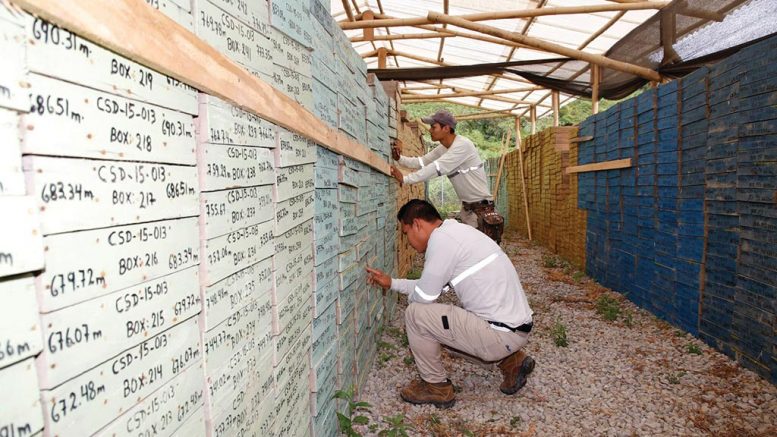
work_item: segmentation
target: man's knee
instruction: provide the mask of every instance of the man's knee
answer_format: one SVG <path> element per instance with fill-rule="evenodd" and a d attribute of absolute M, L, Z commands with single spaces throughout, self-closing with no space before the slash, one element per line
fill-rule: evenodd
<path fill-rule="evenodd" d="M 423 326 L 429 318 L 429 312 L 432 311 L 435 304 L 410 303 L 405 311 L 405 322 L 406 326 L 410 324 L 417 326 Z"/>

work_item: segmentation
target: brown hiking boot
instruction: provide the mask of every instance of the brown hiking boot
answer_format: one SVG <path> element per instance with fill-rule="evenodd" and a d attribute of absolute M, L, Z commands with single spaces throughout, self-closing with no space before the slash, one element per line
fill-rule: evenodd
<path fill-rule="evenodd" d="M 520 350 L 510 355 L 499 363 L 498 366 L 502 372 L 504 378 L 499 390 L 506 394 L 511 395 L 515 393 L 523 387 L 527 381 L 527 377 L 533 370 L 535 366 L 535 361 Z"/>
<path fill-rule="evenodd" d="M 399 392 L 401 397 L 404 401 L 414 404 L 432 404 L 439 408 L 449 408 L 453 406 L 455 402 L 455 396 L 453 386 L 450 380 L 440 383 L 429 383 L 419 378 L 413 381 Z"/>

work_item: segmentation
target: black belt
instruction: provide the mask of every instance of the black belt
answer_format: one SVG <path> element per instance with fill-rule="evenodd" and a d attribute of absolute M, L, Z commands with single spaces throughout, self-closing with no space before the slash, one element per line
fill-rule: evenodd
<path fill-rule="evenodd" d="M 494 205 L 494 201 L 484 200 L 480 200 L 482 201 L 474 202 L 462 202 L 462 205 L 466 207 L 476 207 L 480 205 Z"/>
<path fill-rule="evenodd" d="M 520 331 L 526 333 L 530 333 L 533 326 L 533 322 L 526 323 L 514 328 L 500 322 L 488 321 L 489 324 L 500 327 L 505 328 L 513 332 Z"/>

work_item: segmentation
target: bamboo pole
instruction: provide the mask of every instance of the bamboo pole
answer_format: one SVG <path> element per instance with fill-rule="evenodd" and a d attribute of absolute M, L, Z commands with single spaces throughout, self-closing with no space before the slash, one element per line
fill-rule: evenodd
<path fill-rule="evenodd" d="M 444 37 L 454 37 L 457 35 L 447 32 L 428 32 L 424 33 L 413 33 L 403 34 L 381 35 L 373 36 L 372 41 L 388 41 L 399 40 L 422 39 L 432 39 Z M 364 42 L 369 41 L 363 37 L 352 37 L 348 39 L 351 42 Z"/>
<path fill-rule="evenodd" d="M 417 25 L 412 27 L 429 31 L 450 34 L 449 36 L 456 36 L 464 38 L 473 39 L 488 42 L 502 46 L 506 46 L 518 48 L 525 48 L 533 50 L 538 50 L 517 43 L 483 35 L 463 32 L 452 29 L 439 26 L 427 25 Z M 381 14 L 375 14 L 376 19 L 384 20 L 392 20 L 397 18 L 392 16 Z M 386 27 L 388 32 L 389 27 Z"/>
<path fill-rule="evenodd" d="M 410 104 L 415 103 L 454 103 L 460 105 L 469 107 L 481 110 L 486 108 L 472 104 L 469 104 L 449 99 L 424 99 L 420 100 L 415 100 L 408 102 L 402 101 L 402 103 L 406 103 Z M 519 109 L 521 108 L 511 108 L 511 110 Z"/>
<path fill-rule="evenodd" d="M 374 41 L 374 28 L 362 28 L 363 36 L 364 41 Z M 374 19 L 374 14 L 372 10 L 367 10 L 362 14 L 362 20 L 366 20 L 368 21 Z"/>
<path fill-rule="evenodd" d="M 487 114 L 465 115 L 456 117 L 456 121 L 478 120 L 500 118 L 515 117 L 515 114 L 509 113 L 495 113 L 491 114 Z"/>
<path fill-rule="evenodd" d="M 416 91 L 444 89 L 454 89 L 453 85 L 429 85 L 427 86 L 407 86 L 400 89 L 401 93 Z"/>
<path fill-rule="evenodd" d="M 499 164 L 496 176 L 492 195 L 494 204 L 496 204 L 498 197 L 499 192 L 499 188 L 501 181 L 501 177 L 503 169 L 504 162 L 507 154 L 506 147 L 510 141 L 511 137 L 511 132 L 508 131 L 506 139 L 503 141 Z"/>
<path fill-rule="evenodd" d="M 660 37 L 663 50 L 663 58 L 661 62 L 662 65 L 670 64 L 681 58 L 674 49 L 673 46 L 676 41 L 676 15 L 666 12 L 661 12 L 660 21 Z"/>
<path fill-rule="evenodd" d="M 387 68 L 387 50 L 385 47 L 381 47 L 377 49 L 378 61 L 378 67 L 379 69 L 383 69 Z"/>
<path fill-rule="evenodd" d="M 357 0 L 351 0 L 351 4 L 352 4 L 357 13 L 358 14 L 362 14 L 360 10 L 356 1 Z"/>
<path fill-rule="evenodd" d="M 555 127 L 559 126 L 559 116 L 560 104 L 559 99 L 560 101 L 559 91 L 555 90 L 552 90 L 551 95 L 552 99 L 553 121 L 553 126 Z"/>
<path fill-rule="evenodd" d="M 471 30 L 476 31 L 519 43 L 572 58 L 594 63 L 600 66 L 632 74 L 650 80 L 660 81 L 661 77 L 658 73 L 650 69 L 627 63 L 610 59 L 604 56 L 593 54 L 570 48 L 531 37 L 525 36 L 515 32 L 511 32 L 491 26 L 484 25 L 467 20 L 434 12 L 428 12 L 429 19 L 439 23 L 446 23 Z"/>
<path fill-rule="evenodd" d="M 485 91 L 457 92 L 445 94 L 438 94 L 434 96 L 455 97 L 468 97 L 488 95 L 504 94 L 535 91 L 545 89 L 540 86 L 535 86 L 533 87 L 519 88 Z M 454 87 L 453 89 L 455 90 L 458 88 Z"/>
<path fill-rule="evenodd" d="M 602 12 L 637 10 L 645 10 L 660 9 L 668 5 L 671 1 L 642 1 L 637 3 L 621 4 L 609 4 L 561 7 L 550 7 L 508 11 L 479 13 L 457 16 L 455 17 L 470 21 L 500 20 L 553 15 L 580 14 L 586 14 Z M 372 22 L 346 22 L 340 23 L 341 29 L 346 30 L 360 29 L 367 27 L 400 27 L 432 24 L 436 21 L 429 17 L 413 17 L 409 18 L 380 19 Z"/>
<path fill-rule="evenodd" d="M 517 105 L 529 105 L 534 102 L 528 101 L 517 100 L 509 98 L 496 95 L 483 95 L 481 99 L 491 100 L 509 103 Z M 439 97 L 436 95 L 422 95 L 417 98 L 414 96 L 411 98 L 407 98 L 403 99 L 403 103 L 417 103 L 421 101 L 434 100 L 440 100 L 454 98 L 459 98 L 455 96 L 453 97 Z"/>
<path fill-rule="evenodd" d="M 468 116 L 479 115 L 492 114 L 503 113 L 507 113 L 514 110 L 513 108 L 507 108 L 509 109 L 495 110 L 483 111 L 475 113 L 465 114 L 460 115 L 462 116 Z M 455 118 L 459 119 L 459 116 Z M 512 114 L 513 116 L 516 114 Z"/>
<path fill-rule="evenodd" d="M 536 112 L 536 105 L 532 105 L 530 108 L 530 117 L 531 129 L 531 133 L 533 136 L 536 132 L 536 125 L 537 121 Z"/>
<path fill-rule="evenodd" d="M 532 17 L 523 21 L 525 21 L 520 32 L 520 33 L 525 35 L 534 23 L 537 17 Z M 516 47 L 511 47 L 510 50 L 505 58 L 505 62 L 510 62 L 513 58 L 517 49 Z M 495 77 L 492 77 L 490 82 L 485 89 L 489 90 L 493 89 L 497 82 L 499 78 Z M 544 8 L 547 4 L 548 0 L 539 0 L 536 2 L 535 9 Z M 479 104 L 483 103 L 481 98 L 478 103 Z M 517 27 L 515 31 L 518 31 Z"/>
<path fill-rule="evenodd" d="M 469 93 L 480 93 L 487 92 L 491 94 L 501 94 L 499 90 L 493 91 L 474 90 L 469 88 L 463 88 L 459 86 L 451 86 L 447 87 L 431 81 L 426 80 L 414 81 L 416 82 L 423 83 L 439 88 L 453 88 L 456 92 Z M 530 91 L 530 89 L 534 91 L 546 89 L 540 86 L 536 86 L 537 90 L 534 90 L 535 86 L 529 86 L 531 87 L 526 87 L 525 91 Z M 519 90 L 515 92 L 520 92 Z"/>
<path fill-rule="evenodd" d="M 384 14 L 384 9 L 381 0 L 377 0 L 377 4 L 380 14 Z M 392 40 L 388 40 L 389 42 L 389 48 L 392 50 L 396 49 L 395 48 Z M 399 68 L 399 63 L 398 58 L 394 55 L 394 59 L 396 67 Z M 387 27 L 385 29 L 387 35 L 391 35 L 391 29 Z"/>
<path fill-rule="evenodd" d="M 348 0 L 342 0 L 342 4 L 348 18 L 349 23 L 350 22 L 354 22 L 354 15 L 348 2 Z"/>
<path fill-rule="evenodd" d="M 444 47 L 445 41 L 445 37 L 441 38 L 440 37 L 440 41 L 437 55 L 436 59 L 441 62 L 443 59 L 442 55 Z M 449 0 L 444 0 L 443 3 L 443 13 L 448 14 L 449 14 Z M 447 25 L 444 24 L 442 27 L 447 29 Z M 440 84 L 442 84 L 442 79 L 440 79 Z"/>
<path fill-rule="evenodd" d="M 522 145 L 521 146 L 522 140 L 520 132 L 520 125 L 519 118 L 516 118 L 516 147 L 519 158 L 520 176 L 522 188 L 526 223 L 527 227 L 528 239 L 532 241 L 532 235 L 528 201 L 527 193 L 527 189 L 524 172 L 524 167 Z"/>
<path fill-rule="evenodd" d="M 588 46 L 591 42 L 597 38 L 605 32 L 621 19 L 626 12 L 623 11 L 616 14 L 604 25 L 600 28 L 588 38 L 581 44 L 576 49 L 581 50 Z M 586 69 L 582 69 L 576 73 L 569 78 L 570 81 L 575 79 L 584 73 Z M 539 100 L 541 103 L 549 94 Z M 551 72 L 555 71 L 559 67 L 555 67 Z M 599 72 L 599 76 L 601 79 L 601 68 Z"/>
<path fill-rule="evenodd" d="M 404 57 L 409 59 L 413 59 L 418 61 L 443 66 L 453 66 L 447 63 L 435 60 L 435 59 L 423 57 L 409 53 L 400 51 L 390 50 L 389 53 L 395 56 Z"/>
<path fill-rule="evenodd" d="M 595 64 L 591 64 L 592 93 L 591 104 L 592 102 L 592 114 L 597 114 L 599 111 L 599 100 L 600 70 L 599 66 Z"/>

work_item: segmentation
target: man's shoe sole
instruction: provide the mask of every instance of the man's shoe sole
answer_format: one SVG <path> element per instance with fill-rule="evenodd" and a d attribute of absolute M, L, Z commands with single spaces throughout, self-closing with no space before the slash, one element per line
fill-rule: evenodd
<path fill-rule="evenodd" d="M 516 382 L 514 386 L 507 389 L 499 388 L 503 393 L 508 395 L 512 395 L 519 391 L 525 385 L 527 381 L 527 377 L 534 369 L 536 363 L 530 356 L 526 356 L 524 360 L 521 365 L 521 368 L 516 379 Z"/>
<path fill-rule="evenodd" d="M 406 398 L 400 394 L 400 397 L 406 402 L 416 405 L 420 405 L 431 404 L 440 409 L 444 409 L 451 408 L 455 403 L 455 399 L 449 401 L 441 402 L 436 402 L 430 401 L 426 402 L 411 400 Z"/>

